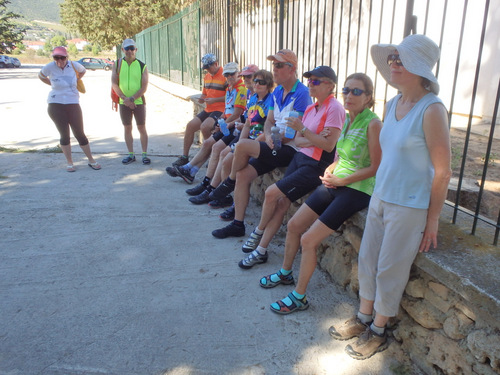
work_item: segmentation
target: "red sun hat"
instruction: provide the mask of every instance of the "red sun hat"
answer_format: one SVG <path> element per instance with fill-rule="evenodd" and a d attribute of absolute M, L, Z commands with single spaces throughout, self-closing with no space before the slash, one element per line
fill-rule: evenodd
<path fill-rule="evenodd" d="M 65 47 L 60 46 L 55 48 L 54 49 L 52 52 L 52 56 L 63 56 L 67 57 L 68 55 L 67 51 Z"/>

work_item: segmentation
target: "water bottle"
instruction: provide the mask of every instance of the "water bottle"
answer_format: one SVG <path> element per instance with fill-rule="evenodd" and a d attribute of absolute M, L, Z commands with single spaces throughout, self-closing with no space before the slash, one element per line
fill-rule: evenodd
<path fill-rule="evenodd" d="M 276 154 L 279 149 L 281 149 L 281 139 L 280 128 L 276 126 L 273 126 L 271 129 L 271 135 L 273 142 L 274 145 L 272 153 L 273 155 L 277 155 Z"/>
<path fill-rule="evenodd" d="M 218 121 L 219 127 L 224 136 L 228 136 L 230 133 L 229 129 L 228 128 L 227 123 L 223 120 L 225 119 L 219 118 Z"/>
<path fill-rule="evenodd" d="M 287 138 L 292 139 L 295 137 L 296 131 L 292 128 L 288 126 L 286 126 L 284 136 Z M 299 118 L 299 113 L 296 111 L 292 110 L 291 112 L 290 110 L 289 117 Z"/>

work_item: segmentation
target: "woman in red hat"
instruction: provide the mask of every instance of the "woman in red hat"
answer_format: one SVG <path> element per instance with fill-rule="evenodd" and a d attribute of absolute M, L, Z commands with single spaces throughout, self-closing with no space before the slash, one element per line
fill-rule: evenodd
<path fill-rule="evenodd" d="M 72 158 L 70 139 L 70 127 L 81 148 L 87 157 L 89 167 L 97 171 L 102 168 L 94 159 L 91 152 L 88 140 L 84 132 L 83 119 L 81 108 L 79 104 L 79 93 L 77 89 L 77 79 L 81 79 L 87 70 L 80 63 L 69 61 L 66 48 L 62 47 L 56 47 L 52 53 L 53 61 L 44 66 L 39 73 L 39 79 L 43 82 L 53 87 L 48 96 L 48 114 L 54 122 L 60 134 L 60 145 L 67 162 L 66 171 L 71 172 L 75 171 Z"/>

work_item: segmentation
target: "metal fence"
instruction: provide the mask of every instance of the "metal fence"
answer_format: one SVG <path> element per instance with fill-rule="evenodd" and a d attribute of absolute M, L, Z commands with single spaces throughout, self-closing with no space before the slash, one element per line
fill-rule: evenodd
<path fill-rule="evenodd" d="M 282 48 L 290 48 L 298 54 L 298 74 L 319 65 L 329 65 L 336 71 L 341 83 L 352 72 L 365 72 L 374 79 L 376 102 L 374 110 L 382 115 L 385 102 L 397 93 L 377 72 L 369 54 L 370 45 L 377 43 L 399 43 L 405 35 L 412 33 L 426 34 L 441 47 L 441 58 L 435 69 L 441 88 L 440 96 L 449 109 L 451 125 L 463 131 L 463 144 L 453 148 L 455 162 L 461 163 L 460 173 L 457 173 L 457 192 L 453 201 L 445 202 L 453 208 L 452 223 L 456 222 L 458 213 L 469 215 L 470 233 L 475 234 L 479 223 L 490 228 L 493 243 L 497 246 L 500 229 L 500 204 L 485 204 L 483 198 L 488 191 L 489 169 L 498 167 L 490 157 L 493 144 L 498 141 L 494 136 L 500 93 L 500 56 L 498 49 L 500 12 L 486 0 L 419 0 L 290 0 L 205 0 L 194 4 L 177 15 L 138 34 L 136 39 L 140 48 L 138 56 L 146 62 L 151 72 L 178 83 L 199 89 L 202 83 L 201 56 L 209 52 L 217 54 L 222 64 L 229 61 L 238 62 L 241 67 L 250 63 L 272 70 L 266 57 Z M 484 155 L 477 197 L 472 207 L 461 207 L 464 181 L 479 176 L 466 176 L 470 138 L 478 123 L 486 130 L 479 151 Z"/>

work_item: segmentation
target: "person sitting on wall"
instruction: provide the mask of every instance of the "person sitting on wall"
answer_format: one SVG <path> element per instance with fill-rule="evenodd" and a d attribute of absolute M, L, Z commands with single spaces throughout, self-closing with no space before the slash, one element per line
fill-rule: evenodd
<path fill-rule="evenodd" d="M 219 200 L 223 199 L 234 190 L 235 212 L 234 220 L 227 226 L 213 231 L 212 235 L 217 238 L 225 238 L 231 236 L 240 237 L 245 235 L 244 217 L 250 194 L 249 190 L 251 182 L 258 176 L 269 172 L 278 167 L 285 167 L 289 165 L 297 149 L 293 138 L 283 138 L 281 148 L 272 150 L 275 146 L 271 130 L 274 125 L 278 127 L 281 133 L 285 132 L 287 125 L 287 119 L 293 111 L 300 119 L 308 105 L 312 103 L 307 87 L 297 79 L 297 57 L 293 51 L 284 48 L 273 55 L 268 56 L 268 60 L 273 61 L 273 73 L 275 82 L 280 85 L 273 92 L 273 105 L 270 109 L 264 126 L 265 142 L 256 142 L 252 140 L 241 140 L 236 146 L 230 175 L 211 193 L 210 198 Z"/>
<path fill-rule="evenodd" d="M 316 103 L 307 108 L 301 122 L 298 118 L 289 118 L 288 125 L 296 131 L 295 143 L 300 149 L 294 156 L 283 178 L 266 189 L 262 212 L 259 224 L 242 247 L 243 252 L 250 254 L 239 263 L 239 268 L 248 269 L 257 264 L 268 262 L 267 246 L 272 238 L 282 225 L 283 219 L 291 203 L 309 193 L 321 184 L 321 179 L 326 167 L 333 162 L 335 154 L 335 147 L 345 121 L 345 111 L 343 106 L 334 96 L 337 77 L 333 69 L 327 66 L 320 66 L 302 75 L 308 79 L 309 94 L 316 99 Z"/>
<path fill-rule="evenodd" d="M 317 264 L 316 252 L 321 242 L 339 228 L 343 222 L 357 212 L 367 207 L 375 184 L 375 175 L 381 159 L 381 150 L 379 140 L 382 123 L 370 109 L 374 103 L 372 81 L 365 73 L 356 73 L 347 77 L 343 88 L 344 106 L 348 113 L 342 132 L 336 146 L 338 157 L 334 163 L 327 168 L 321 178 L 322 184 L 311 195 L 288 222 L 283 263 L 281 269 L 277 272 L 260 279 L 260 287 L 271 288 L 281 284 L 293 284 L 292 265 L 300 246 L 302 250 L 299 276 L 296 288 L 284 298 L 270 305 L 270 310 L 282 315 L 309 308 L 309 304 L 306 297 L 306 289 Z"/>
<path fill-rule="evenodd" d="M 243 83 L 242 79 L 237 76 L 239 69 L 238 64 L 234 62 L 229 62 L 224 66 L 223 73 L 228 85 L 225 98 L 225 108 L 223 116 L 219 120 L 216 126 L 218 128 L 220 124 L 227 127 L 226 129 L 219 129 L 210 137 L 204 141 L 200 150 L 195 156 L 192 161 L 182 166 L 168 167 L 166 172 L 173 177 L 181 177 L 186 183 L 191 184 L 194 180 L 196 174 L 210 155 L 213 146 L 219 142 L 219 144 L 215 147 L 216 153 L 212 155 L 214 165 L 216 166 L 218 161 L 219 155 L 222 148 L 226 146 L 235 138 L 234 131 L 234 125 L 237 120 L 239 121 L 242 114 L 246 107 L 247 93 L 247 89 Z"/>
<path fill-rule="evenodd" d="M 172 167 L 186 165 L 189 161 L 189 152 L 194 140 L 195 131 L 201 131 L 204 140 L 208 139 L 211 135 L 215 123 L 224 111 L 224 102 L 225 92 L 227 88 L 227 82 L 222 73 L 222 69 L 219 65 L 216 55 L 208 53 L 201 58 L 202 68 L 207 72 L 204 78 L 204 83 L 201 97 L 198 99 L 198 103 L 206 105 L 205 109 L 196 115 L 186 126 L 183 143 L 183 154 L 177 160 L 172 163 Z"/>

